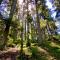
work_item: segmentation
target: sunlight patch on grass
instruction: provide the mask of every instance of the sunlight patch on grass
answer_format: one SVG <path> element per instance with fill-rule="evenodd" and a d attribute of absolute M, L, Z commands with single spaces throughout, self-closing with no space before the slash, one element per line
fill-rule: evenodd
<path fill-rule="evenodd" d="M 60 46 L 53 42 L 52 43 L 51 41 L 50 46 L 55 47 L 56 47 L 60 48 Z"/>
<path fill-rule="evenodd" d="M 38 47 L 38 52 L 39 50 L 42 54 L 43 52 L 43 55 L 48 59 L 46 60 L 51 60 L 55 58 L 48 53 L 50 52 L 48 52 L 44 49 L 40 47 Z"/>
<path fill-rule="evenodd" d="M 30 48 L 25 47 L 27 48 L 24 48 L 23 50 L 25 54 L 26 55 L 27 55 L 31 56 L 32 54 L 29 49 Z"/>

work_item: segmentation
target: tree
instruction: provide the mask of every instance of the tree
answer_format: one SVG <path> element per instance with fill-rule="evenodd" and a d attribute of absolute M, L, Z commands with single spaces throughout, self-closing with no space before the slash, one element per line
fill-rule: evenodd
<path fill-rule="evenodd" d="M 38 2 L 37 4 L 38 0 L 35 0 L 36 9 L 37 21 L 36 19 L 37 25 L 37 29 L 38 39 L 38 43 L 41 44 L 42 44 L 41 32 L 40 25 L 40 20 L 38 14 Z"/>
<path fill-rule="evenodd" d="M 25 45 L 30 46 L 31 45 L 29 37 L 30 32 L 29 31 L 29 15 L 28 6 L 29 2 L 28 4 L 29 1 L 27 0 L 27 44 Z"/>
<path fill-rule="evenodd" d="M 1 3 L 1 2 L 4 0 L 0 0 L 0 5 Z"/>
<path fill-rule="evenodd" d="M 6 22 L 6 27 L 4 33 L 4 42 L 3 47 L 5 47 L 8 39 L 8 37 L 7 39 L 9 31 L 10 25 L 13 17 L 14 11 L 15 13 L 16 4 L 17 0 L 12 0 L 12 3 L 10 13 L 9 17 Z"/>

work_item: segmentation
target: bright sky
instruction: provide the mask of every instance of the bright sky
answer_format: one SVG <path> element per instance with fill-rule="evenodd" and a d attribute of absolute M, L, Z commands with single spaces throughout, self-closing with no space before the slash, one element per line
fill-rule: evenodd
<path fill-rule="evenodd" d="M 59 21 L 57 16 L 56 18 L 57 11 L 55 11 L 56 7 L 57 6 L 54 6 L 52 2 L 54 1 L 52 0 L 44 0 L 46 1 L 46 5 L 49 10 L 50 10 L 50 14 L 53 19 L 57 19 L 57 22 L 56 20 L 55 24 L 57 27 L 56 33 L 57 32 L 59 35 L 60 33 L 60 18 Z"/>
<path fill-rule="evenodd" d="M 48 1 L 47 0 L 46 5 L 50 10 L 52 8 L 52 4 Z"/>
<path fill-rule="evenodd" d="M 23 0 L 18 0 L 19 4 L 22 4 L 23 2 Z"/>
<path fill-rule="evenodd" d="M 51 0 L 44 0 L 46 1 L 46 5 L 48 9 L 49 9 L 51 13 L 51 16 L 54 20 L 56 16 L 56 14 L 58 12 L 55 11 L 56 7 L 54 6 L 52 2 L 54 0 L 49 1 Z"/>
<path fill-rule="evenodd" d="M 11 12 L 6 9 L 8 9 L 7 4 L 8 2 L 9 4 L 9 0 L 3 0 L 0 6 L 0 12 L 4 19 L 5 18 L 9 18 L 9 14 Z"/>

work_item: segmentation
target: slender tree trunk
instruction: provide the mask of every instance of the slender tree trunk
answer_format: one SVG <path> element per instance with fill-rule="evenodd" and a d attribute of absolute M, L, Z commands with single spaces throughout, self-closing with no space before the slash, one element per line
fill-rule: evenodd
<path fill-rule="evenodd" d="M 21 53 L 23 53 L 23 27 L 22 25 L 21 36 Z M 23 22 L 22 23 L 23 25 Z"/>
<path fill-rule="evenodd" d="M 37 21 L 37 28 L 38 40 L 39 45 L 42 44 L 42 39 L 41 34 L 42 36 L 41 32 L 40 25 L 40 20 L 38 14 L 38 7 L 37 0 L 35 0 L 36 9 Z"/>
<path fill-rule="evenodd" d="M 25 42 L 26 40 L 26 19 L 25 21 Z"/>
<path fill-rule="evenodd" d="M 26 43 L 27 47 L 29 46 L 30 48 L 31 43 L 30 45 L 29 33 L 30 33 L 29 30 L 29 25 L 28 16 L 29 18 L 28 13 L 29 15 L 28 6 L 28 0 L 27 1 L 27 45 Z"/>

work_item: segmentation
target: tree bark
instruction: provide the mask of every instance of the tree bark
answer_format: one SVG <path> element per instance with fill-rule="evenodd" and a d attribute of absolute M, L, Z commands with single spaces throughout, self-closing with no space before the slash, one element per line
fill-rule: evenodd
<path fill-rule="evenodd" d="M 38 41 L 39 44 L 42 44 L 42 39 L 41 34 L 42 36 L 40 26 L 40 20 L 38 14 L 38 7 L 37 0 L 35 0 L 36 9 L 37 21 L 36 19 L 37 25 L 37 29 Z"/>
<path fill-rule="evenodd" d="M 29 46 L 30 47 L 31 43 L 30 45 L 29 33 L 29 23 L 28 19 L 29 15 L 28 17 L 29 13 L 28 8 L 28 0 L 27 1 L 27 45 L 26 43 L 27 47 Z"/>
<path fill-rule="evenodd" d="M 4 42 L 3 46 L 5 47 L 8 39 L 8 35 L 10 26 L 13 16 L 13 15 L 15 11 L 17 0 L 12 0 L 12 3 L 10 13 L 8 20 L 7 18 L 6 27 L 4 33 Z"/>

